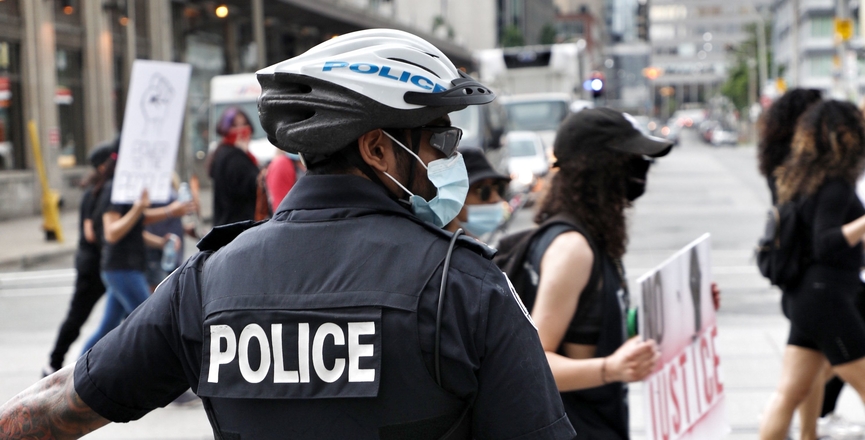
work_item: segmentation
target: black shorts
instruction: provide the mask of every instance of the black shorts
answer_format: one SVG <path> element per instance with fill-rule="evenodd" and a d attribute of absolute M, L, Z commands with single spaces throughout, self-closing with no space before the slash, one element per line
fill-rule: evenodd
<path fill-rule="evenodd" d="M 859 309 L 862 305 L 863 287 L 857 276 L 853 278 L 846 274 L 842 276 L 833 276 L 807 277 L 797 288 L 784 293 L 783 300 L 784 313 L 792 321 L 787 344 L 822 352 L 833 366 L 856 360 L 865 356 L 865 319 Z"/>

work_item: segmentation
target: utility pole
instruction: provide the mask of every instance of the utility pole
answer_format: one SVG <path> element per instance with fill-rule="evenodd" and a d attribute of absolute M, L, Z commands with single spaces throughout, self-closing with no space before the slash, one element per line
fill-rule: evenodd
<path fill-rule="evenodd" d="M 764 18 L 761 12 L 757 10 L 758 18 L 756 22 L 757 26 L 757 52 L 759 67 L 759 89 L 761 92 L 766 85 L 768 80 L 768 58 L 766 46 L 766 35 Z"/>
<path fill-rule="evenodd" d="M 799 53 L 800 49 L 799 34 L 799 22 L 800 18 L 799 11 L 799 0 L 792 0 L 792 22 L 791 37 L 793 44 L 791 60 L 792 68 L 791 87 L 799 87 L 800 79 L 800 66 Z"/>

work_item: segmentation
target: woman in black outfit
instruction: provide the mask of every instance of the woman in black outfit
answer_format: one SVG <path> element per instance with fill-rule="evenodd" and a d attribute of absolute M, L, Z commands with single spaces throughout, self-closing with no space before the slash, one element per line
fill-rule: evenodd
<path fill-rule="evenodd" d="M 97 301 L 102 297 L 106 289 L 100 277 L 100 268 L 102 241 L 96 232 L 93 215 L 97 200 L 106 182 L 113 177 L 119 138 L 97 146 L 88 158 L 95 170 L 86 178 L 82 185 L 85 188 L 80 207 L 79 230 L 79 242 L 75 257 L 76 277 L 75 288 L 66 317 L 59 330 L 56 342 L 50 356 L 49 364 L 43 370 L 43 377 L 62 368 L 65 356 L 71 345 L 79 336 L 81 327 L 88 318 Z"/>
<path fill-rule="evenodd" d="M 855 299 L 862 287 L 859 274 L 863 261 L 862 239 L 865 234 L 865 209 L 855 193 L 855 183 L 865 167 L 865 127 L 862 114 L 850 102 L 826 101 L 812 106 L 799 120 L 793 140 L 791 155 L 777 171 L 778 202 L 797 202 L 800 221 L 807 232 L 811 259 L 798 285 L 784 290 L 782 301 L 785 314 L 791 321 L 790 335 L 783 359 L 781 377 L 778 389 L 770 402 L 761 425 L 760 438 L 765 440 L 786 438 L 794 409 L 806 399 L 817 378 L 823 377 L 823 371 L 831 365 L 833 372 L 852 385 L 865 402 L 865 320 L 856 312 Z"/>
<path fill-rule="evenodd" d="M 249 153 L 248 148 L 252 133 L 252 128 L 247 115 L 237 107 L 230 107 L 224 112 L 216 129 L 217 133 L 223 137 L 219 145 L 213 153 L 208 166 L 208 172 L 213 181 L 213 225 L 218 226 L 236 222 L 254 219 L 255 213 L 259 168 L 255 157 Z"/>

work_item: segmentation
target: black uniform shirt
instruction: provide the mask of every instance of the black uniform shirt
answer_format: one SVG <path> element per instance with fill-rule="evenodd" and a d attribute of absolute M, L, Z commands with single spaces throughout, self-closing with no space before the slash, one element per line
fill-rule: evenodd
<path fill-rule="evenodd" d="M 453 252 L 442 324 L 442 388 L 465 401 L 473 402 L 472 421 L 474 438 L 574 438 L 574 432 L 564 410 L 536 331 L 501 271 L 489 260 L 492 254 L 465 239 Z M 211 276 L 199 253 L 171 275 L 119 328 L 110 333 L 79 360 L 75 370 L 75 389 L 82 399 L 99 414 L 113 422 L 137 419 L 156 407 L 165 406 L 190 386 L 197 392 L 202 374 L 203 306 L 200 277 Z M 360 226 L 347 237 L 306 237 L 305 242 L 336 241 L 345 247 L 366 247 L 372 259 L 379 255 L 376 245 L 391 240 L 411 242 L 411 236 L 393 237 L 398 232 L 383 229 L 380 225 L 397 224 L 428 241 L 447 243 L 448 233 L 419 221 L 375 184 L 357 176 L 310 176 L 300 179 L 269 222 L 246 231 L 207 261 L 226 262 L 225 256 L 264 258 L 259 267 L 262 284 L 247 289 L 264 292 L 281 277 L 304 277 L 303 267 L 271 268 L 267 256 L 254 254 L 296 223 L 317 224 L 325 233 L 328 222 L 351 221 Z M 424 277 L 419 285 L 427 284 L 416 313 L 420 354 L 432 375 L 437 294 L 441 271 L 430 277 L 433 268 L 418 267 L 419 259 L 394 260 L 388 273 L 374 274 L 384 284 L 397 277 Z M 349 269 L 338 264 L 365 265 L 365 261 L 303 262 L 303 255 L 330 252 L 337 256 L 341 249 L 326 246 L 316 249 L 286 246 L 283 252 L 299 254 L 298 264 L 318 265 L 313 272 L 322 273 L 322 266 L 335 273 Z M 248 424 L 263 423 L 269 426 L 262 432 L 281 432 L 275 423 L 288 429 L 307 420 L 293 420 L 289 412 L 283 418 L 241 421 Z M 229 290 L 236 289 L 236 278 L 223 273 L 224 280 L 215 280 Z M 320 423 L 327 425 L 330 414 L 320 414 Z M 248 406 L 264 405 L 260 400 L 251 399 Z M 271 400 L 264 404 L 279 405 L 280 400 Z"/>

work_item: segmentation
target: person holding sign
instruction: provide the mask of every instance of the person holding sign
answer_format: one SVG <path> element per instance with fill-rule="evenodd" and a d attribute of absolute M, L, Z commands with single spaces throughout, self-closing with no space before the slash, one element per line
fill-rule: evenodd
<path fill-rule="evenodd" d="M 863 237 L 865 233 L 865 208 L 855 193 L 855 183 L 865 167 L 865 124 L 862 113 L 851 103 L 837 101 L 825 101 L 811 107 L 798 121 L 790 155 L 777 172 L 778 203 L 796 202 L 800 238 L 807 244 L 802 276 L 799 281 L 783 290 L 782 303 L 784 312 L 791 322 L 790 334 L 784 354 L 778 389 L 770 401 L 761 424 L 760 439 L 767 440 L 786 438 L 794 410 L 804 401 L 814 387 L 822 387 L 826 369 L 831 365 L 832 371 L 852 386 L 865 402 L 865 321 L 857 311 L 855 300 L 863 288 L 859 273 L 863 263 Z"/>
<path fill-rule="evenodd" d="M 192 202 L 183 203 L 176 201 L 164 207 L 150 208 L 150 201 L 147 189 L 142 190 L 141 197 L 132 204 L 115 204 L 110 202 L 112 180 L 109 181 L 100 196 L 96 209 L 101 212 L 103 240 L 101 267 L 101 277 L 107 289 L 107 301 L 103 317 L 97 330 L 87 341 L 81 353 L 85 353 L 103 337 L 120 324 L 122 320 L 149 297 L 150 290 L 145 273 L 146 269 L 146 246 L 160 249 L 164 247 L 171 234 L 161 237 L 144 230 L 144 225 L 155 222 L 178 217 L 194 210 Z"/>
<path fill-rule="evenodd" d="M 644 192 L 651 157 L 665 156 L 673 145 L 666 140 L 642 135 L 631 116 L 605 107 L 571 114 L 559 127 L 554 146 L 557 171 L 535 217 L 537 224 L 556 222 L 534 238 L 526 257 L 539 279 L 536 290 L 526 289 L 520 293 L 534 320 L 569 418 L 582 439 L 629 439 L 629 423 L 626 383 L 643 380 L 654 370 L 660 356 L 656 342 L 629 336 L 626 327 L 629 298 L 621 259 L 625 251 L 627 236 L 624 211 Z"/>

